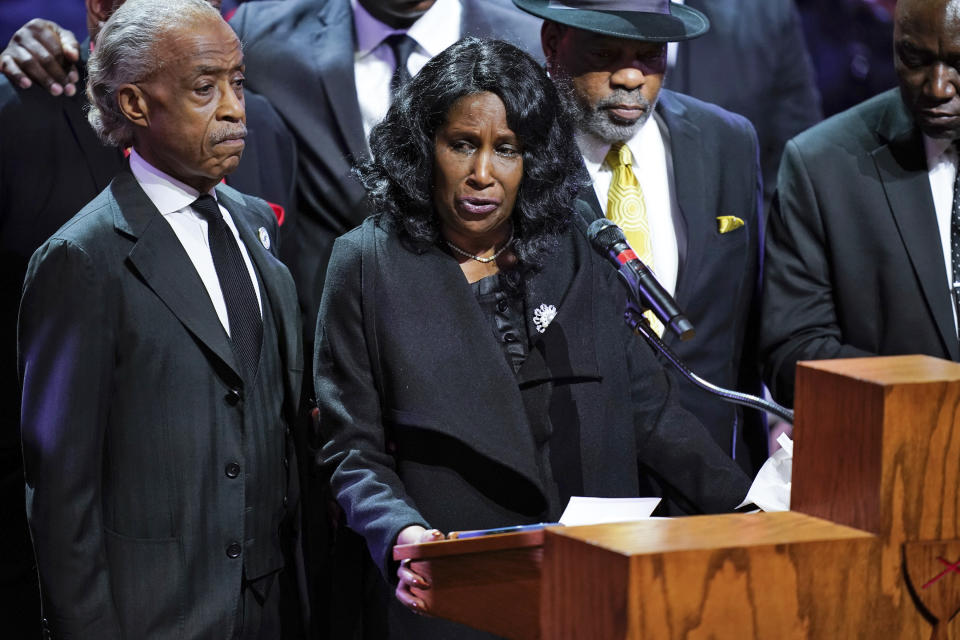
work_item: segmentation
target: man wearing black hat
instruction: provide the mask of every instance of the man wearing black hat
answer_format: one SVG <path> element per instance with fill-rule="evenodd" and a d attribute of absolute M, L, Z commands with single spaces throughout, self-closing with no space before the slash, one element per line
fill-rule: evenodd
<path fill-rule="evenodd" d="M 661 88 L 666 67 L 666 43 L 694 38 L 709 30 L 709 20 L 695 9 L 661 0 L 513 0 L 518 7 L 545 19 L 541 37 L 550 73 L 579 117 L 578 142 L 594 186 L 581 195 L 597 217 L 607 216 L 623 227 L 633 248 L 676 299 L 697 330 L 694 338 L 684 343 L 668 333 L 663 338 L 699 375 L 721 386 L 758 394 L 760 386 L 752 342 L 745 339 L 756 319 L 756 292 L 759 275 L 761 189 L 756 135 L 748 120 L 709 104 Z M 767 456 L 765 428 L 761 416 L 749 414 L 681 380 L 681 402 L 703 422 L 721 446 L 749 472 L 754 472 Z"/>

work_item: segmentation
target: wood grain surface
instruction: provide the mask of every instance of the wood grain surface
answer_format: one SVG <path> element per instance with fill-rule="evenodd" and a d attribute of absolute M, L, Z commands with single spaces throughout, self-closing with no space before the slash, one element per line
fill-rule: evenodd
<path fill-rule="evenodd" d="M 858 638 L 872 622 L 866 598 L 869 559 L 877 554 L 879 540 L 870 534 L 801 514 L 787 512 L 754 515 L 734 514 L 551 530 L 545 538 L 541 623 L 544 638 L 625 638 L 758 640 L 772 638 Z"/>
<path fill-rule="evenodd" d="M 960 365 L 926 356 L 891 357 L 810 362 L 798 366 L 792 500 L 791 509 L 870 531 L 880 538 L 882 545 L 879 559 L 872 568 L 875 573 L 873 600 L 883 638 L 960 640 L 960 627 L 956 618 L 942 622 L 937 629 L 921 611 L 907 583 L 903 552 L 907 543 L 952 540 L 960 537 L 960 426 L 957 413 L 960 406 Z"/>

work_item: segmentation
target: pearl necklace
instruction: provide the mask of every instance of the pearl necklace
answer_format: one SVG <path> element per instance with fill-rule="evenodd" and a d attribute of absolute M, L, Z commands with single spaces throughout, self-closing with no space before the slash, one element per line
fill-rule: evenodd
<path fill-rule="evenodd" d="M 495 261 L 511 244 L 514 238 L 514 228 L 512 224 L 510 235 L 504 245 L 491 256 L 489 257 L 483 257 L 475 255 L 461 249 L 446 239 L 444 240 L 451 250 L 463 256 L 485 264 Z"/>

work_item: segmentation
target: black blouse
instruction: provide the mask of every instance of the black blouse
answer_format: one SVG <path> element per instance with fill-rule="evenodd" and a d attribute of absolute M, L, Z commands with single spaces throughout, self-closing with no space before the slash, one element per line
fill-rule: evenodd
<path fill-rule="evenodd" d="M 500 346 L 505 357 L 515 374 L 527 358 L 527 343 L 524 319 L 524 301 L 515 297 L 508 296 L 499 273 L 481 279 L 471 284 L 472 289 L 482 310 L 490 323 L 491 329 Z"/>

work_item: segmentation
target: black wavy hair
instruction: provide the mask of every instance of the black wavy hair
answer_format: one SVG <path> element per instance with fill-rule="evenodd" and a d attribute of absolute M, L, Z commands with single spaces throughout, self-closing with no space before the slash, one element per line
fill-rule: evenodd
<path fill-rule="evenodd" d="M 515 286 L 524 274 L 539 269 L 572 219 L 574 198 L 587 179 L 575 141 L 572 121 L 554 85 L 541 66 L 523 51 L 503 41 L 467 38 L 457 42 L 429 61 L 420 72 L 399 91 L 384 120 L 374 127 L 369 137 L 373 160 L 360 164 L 355 171 L 366 188 L 372 210 L 383 213 L 408 240 L 421 247 L 440 242 L 440 223 L 434 210 L 432 194 L 435 134 L 444 123 L 451 106 L 462 97 L 488 91 L 497 95 L 504 105 L 508 124 L 523 146 L 523 177 L 512 214 L 515 239 L 512 247 L 518 261 L 510 279 Z"/>

